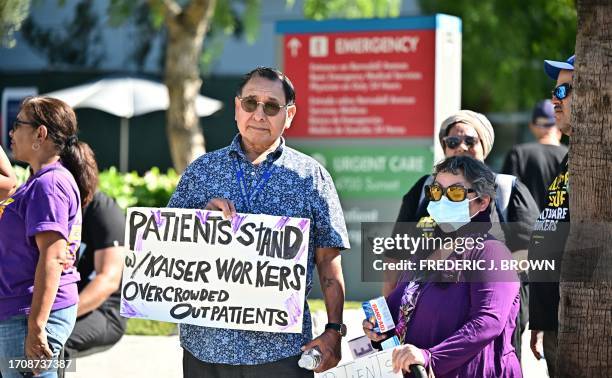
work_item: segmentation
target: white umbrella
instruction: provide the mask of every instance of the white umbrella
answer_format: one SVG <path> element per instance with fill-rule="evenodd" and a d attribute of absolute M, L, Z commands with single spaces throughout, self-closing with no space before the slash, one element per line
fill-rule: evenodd
<path fill-rule="evenodd" d="M 62 100 L 74 108 L 94 108 L 121 117 L 120 142 L 120 170 L 126 172 L 128 165 L 128 149 L 129 143 L 128 118 L 156 111 L 166 110 L 169 105 L 169 99 L 167 87 L 162 83 L 134 77 L 112 77 L 85 84 L 48 93 L 43 96 L 55 97 Z M 198 94 L 196 101 L 196 112 L 199 117 L 209 116 L 222 108 L 222 102 Z"/>

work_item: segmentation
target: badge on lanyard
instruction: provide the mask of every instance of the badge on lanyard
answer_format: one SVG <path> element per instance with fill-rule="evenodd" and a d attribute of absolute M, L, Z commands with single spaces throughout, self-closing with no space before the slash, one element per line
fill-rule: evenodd
<path fill-rule="evenodd" d="M 247 212 L 251 212 L 251 205 L 254 200 L 270 178 L 276 166 L 272 164 L 272 165 L 265 170 L 259 180 L 256 181 L 250 191 L 246 181 L 246 176 L 237 157 L 233 162 L 237 180 L 241 195 L 243 200 L 247 207 Z"/>

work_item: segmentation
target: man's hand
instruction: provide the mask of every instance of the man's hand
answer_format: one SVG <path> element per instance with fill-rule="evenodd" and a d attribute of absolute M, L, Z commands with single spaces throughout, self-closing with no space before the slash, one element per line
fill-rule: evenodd
<path fill-rule="evenodd" d="M 336 330 L 327 329 L 321 335 L 302 347 L 302 351 L 307 351 L 315 347 L 318 347 L 322 355 L 321 362 L 318 368 L 314 370 L 317 374 L 337 366 L 341 358 L 341 336 Z"/>
<path fill-rule="evenodd" d="M 535 330 L 531 330 L 530 347 L 533 354 L 538 361 L 542 358 L 543 344 L 543 331 Z"/>
<path fill-rule="evenodd" d="M 423 353 L 420 349 L 413 345 L 409 344 L 405 344 L 394 349 L 392 353 L 392 357 L 393 371 L 397 373 L 400 369 L 410 373 L 410 366 L 415 364 L 425 366 L 425 361 Z"/>
<path fill-rule="evenodd" d="M 212 198 L 207 204 L 205 208 L 207 210 L 215 210 L 222 211 L 225 219 L 229 219 L 233 218 L 236 214 L 236 210 L 234 205 L 232 201 L 228 199 L 220 198 Z"/>

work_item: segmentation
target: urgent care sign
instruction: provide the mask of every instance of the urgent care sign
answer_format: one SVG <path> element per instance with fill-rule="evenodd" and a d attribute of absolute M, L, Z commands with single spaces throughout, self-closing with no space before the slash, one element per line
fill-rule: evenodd
<path fill-rule="evenodd" d="M 282 68 L 296 87 L 298 111 L 291 128 L 286 132 L 289 137 L 306 138 L 398 138 L 431 137 L 434 131 L 437 113 L 447 108 L 453 111 L 460 107 L 461 21 L 453 16 L 437 15 L 428 17 L 364 20 L 297 21 L 278 22 L 277 27 L 282 43 Z M 441 95 L 446 95 L 451 103 L 444 104 Z M 447 62 L 440 62 L 439 58 L 445 58 Z M 447 80 L 444 84 L 438 80 Z"/>

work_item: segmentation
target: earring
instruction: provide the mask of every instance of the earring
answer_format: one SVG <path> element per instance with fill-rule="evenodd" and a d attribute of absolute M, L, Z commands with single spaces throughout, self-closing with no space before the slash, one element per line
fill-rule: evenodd
<path fill-rule="evenodd" d="M 31 145 L 33 146 L 31 146 L 34 151 L 38 151 L 40 147 L 40 144 L 37 142 L 36 142 Z"/>

